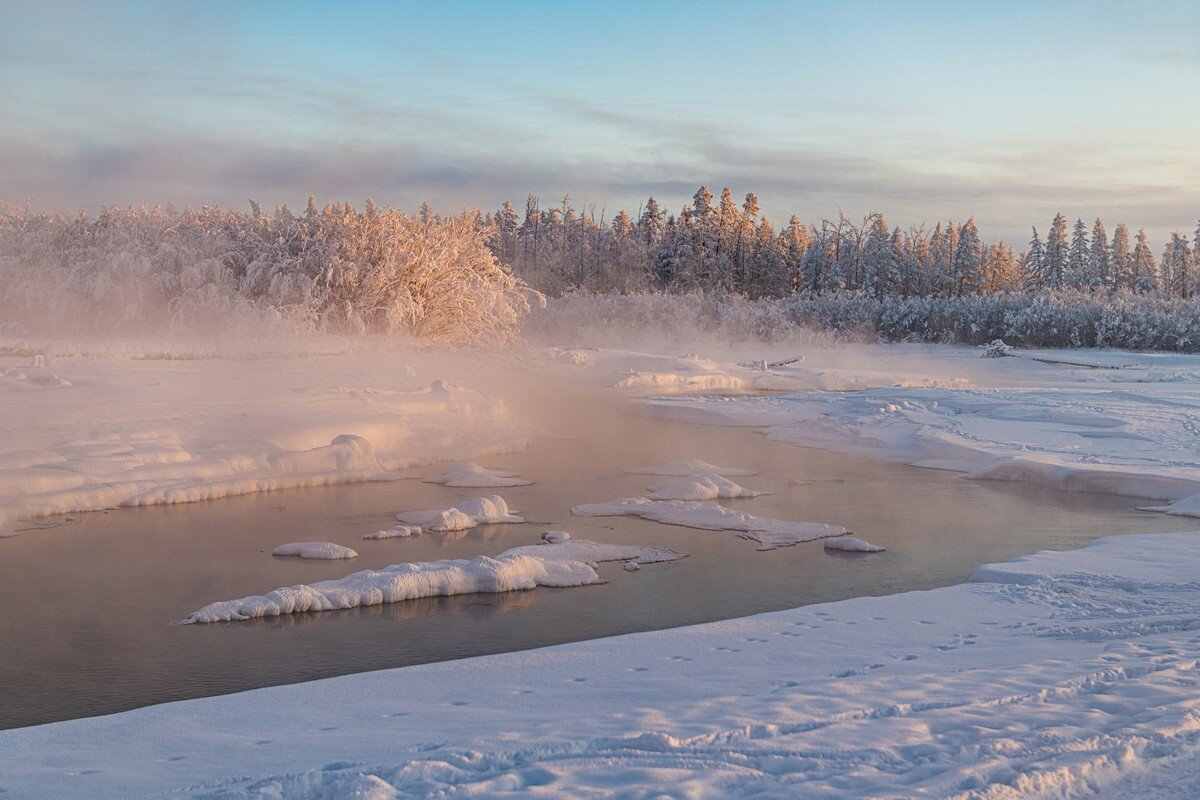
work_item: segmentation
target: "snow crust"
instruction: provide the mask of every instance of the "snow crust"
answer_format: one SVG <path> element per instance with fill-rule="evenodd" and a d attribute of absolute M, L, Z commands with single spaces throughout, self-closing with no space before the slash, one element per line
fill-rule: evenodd
<path fill-rule="evenodd" d="M 663 500 L 635 497 L 604 503 L 584 504 L 573 507 L 571 513 L 578 516 L 633 516 L 660 523 L 701 529 L 737 532 L 742 537 L 759 543 L 758 550 L 769 550 L 823 538 L 842 536 L 850 532 L 844 527 L 819 523 L 801 522 L 764 518 L 713 503 L 691 501 Z"/>
<path fill-rule="evenodd" d="M 448 466 L 442 474 L 423 478 L 423 482 L 445 485 L 451 487 L 462 487 L 481 488 L 527 486 L 532 483 L 510 471 L 489 469 L 471 462 L 464 462 Z"/>
<path fill-rule="evenodd" d="M 971 583 L 930 591 L 862 598 L 695 626 L 457 661 L 375 672 L 145 708 L 120 714 L 0 732 L 0 749 L 7 757 L 2 786 L 15 797 L 88 797 L 97 800 L 152 795 L 290 800 L 361 796 L 658 796 L 669 786 L 680 796 L 857 798 L 866 797 L 1143 797 L 1152 800 L 1190 796 L 1200 758 L 1194 723 L 1200 710 L 1196 655 L 1200 640 L 1200 532 L 1107 538 L 1073 552 L 1045 552 L 978 570 Z"/>
<path fill-rule="evenodd" d="M 541 586 L 563 587 L 587 585 L 602 582 L 593 568 L 578 561 L 561 558 L 535 557 L 521 553 L 507 552 L 495 558 L 480 556 L 470 560 L 456 559 L 399 564 L 376 570 L 365 570 L 337 579 L 276 589 L 266 594 L 212 603 L 188 615 L 182 623 L 208 623 L 376 605 L 426 597 L 476 593 L 495 593 L 529 589 Z"/>
<path fill-rule="evenodd" d="M 273 555 L 280 556 L 293 556 L 308 559 L 333 560 L 357 558 L 358 553 L 350 548 L 330 542 L 298 542 L 281 545 L 273 549 Z"/>
<path fill-rule="evenodd" d="M 400 525 L 370 533 L 363 535 L 363 540 L 380 540 L 394 538 L 405 538 L 421 534 L 423 530 L 417 526 Z"/>
<path fill-rule="evenodd" d="M 12 531 L 20 521 L 49 515 L 129 506 L 200 501 L 254 492 L 346 482 L 396 480 L 395 469 L 457 458 L 472 458 L 516 451 L 530 442 L 531 432 L 500 400 L 445 380 L 416 380 L 403 367 L 413 354 L 363 353 L 306 359 L 269 358 L 248 362 L 210 358 L 175 359 L 84 354 L 55 356 L 50 368 L 9 367 L 0 356 L 0 405 L 5 409 L 0 447 L 0 531 Z"/>
<path fill-rule="evenodd" d="M 751 498 L 760 496 L 763 492 L 747 489 L 734 482 L 716 475 L 692 475 L 682 480 L 664 483 L 649 490 L 647 495 L 649 499 L 674 500 L 714 500 L 720 498 Z"/>
<path fill-rule="evenodd" d="M 824 549 L 831 550 L 837 550 L 855 552 L 882 552 L 886 549 L 884 547 L 875 545 L 861 538 L 846 536 L 828 538 L 823 541 Z"/>
<path fill-rule="evenodd" d="M 642 563 L 655 563 L 673 561 L 686 557 L 687 554 L 666 548 L 600 543 L 588 540 L 571 538 L 552 542 L 544 541 L 538 545 L 520 546 L 507 550 L 505 554 L 514 554 L 527 555 L 545 559 L 600 563 L 614 561 L 636 561 Z"/>
<path fill-rule="evenodd" d="M 762 428 L 774 439 L 841 452 L 902 461 L 919 466 L 957 471 L 973 479 L 1031 482 L 1064 491 L 1099 492 L 1161 501 L 1149 509 L 1179 515 L 1200 516 L 1200 426 L 1200 356 L 1106 351 L 1034 351 L 996 359 L 980 359 L 978 348 L 897 345 L 886 347 L 846 347 L 812 353 L 802 370 L 826 374 L 828 382 L 784 395 L 730 397 L 674 397 L 646 401 L 654 413 L 687 421 Z M 840 358 L 849 368 L 826 367 Z M 867 372 L 876 379 L 856 383 Z M 620 362 L 618 353 L 606 358 Z"/>
<path fill-rule="evenodd" d="M 512 513 L 504 499 L 496 494 L 460 502 L 447 509 L 430 509 L 402 512 L 396 516 L 400 522 L 413 524 L 430 531 L 451 531 L 469 529 L 481 524 L 508 523 L 523 523 L 525 519 Z"/>

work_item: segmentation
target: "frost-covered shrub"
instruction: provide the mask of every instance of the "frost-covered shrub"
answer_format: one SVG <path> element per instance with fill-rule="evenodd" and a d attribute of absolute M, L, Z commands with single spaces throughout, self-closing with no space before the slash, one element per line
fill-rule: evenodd
<path fill-rule="evenodd" d="M 532 298 L 539 298 L 496 261 L 486 242 L 490 232 L 473 212 L 442 218 L 426 211 L 414 216 L 369 204 L 363 213 L 340 203 L 318 211 L 311 202 L 307 214 L 297 218 L 284 207 L 273 214 L 207 207 L 197 210 L 107 209 L 95 218 L 38 214 L 11 209 L 0 212 L 0 299 L 9 321 L 32 331 L 91 334 L 155 331 L 189 332 L 246 330 L 261 332 L 263 324 L 305 331 L 407 333 L 422 339 L 461 343 L 511 340 Z"/>
<path fill-rule="evenodd" d="M 858 292 L 798 293 L 782 299 L 762 299 L 704 294 L 569 295 L 552 300 L 547 307 L 532 313 L 525 327 L 530 336 L 545 341 L 635 341 L 640 337 L 658 337 L 681 342 L 703 335 L 712 340 L 763 340 L 834 338 L 842 341 L 925 342 L 987 345 L 997 339 L 1017 347 L 1103 347 L 1200 352 L 1200 299 L 1163 296 L 1064 290 L 1023 293 L 1010 292 L 942 298 L 916 297 L 871 297 Z"/>

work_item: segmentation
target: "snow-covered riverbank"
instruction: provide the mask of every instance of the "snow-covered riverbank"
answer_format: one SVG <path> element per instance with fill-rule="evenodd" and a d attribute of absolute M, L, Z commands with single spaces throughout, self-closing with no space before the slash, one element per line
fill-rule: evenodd
<path fill-rule="evenodd" d="M 716 623 L 447 663 L 357 675 L 0 733 L 6 797 L 123 798 L 134 796 L 237 798 L 492 796 L 604 796 L 618 789 L 632 796 L 724 797 L 749 795 L 823 797 L 907 796 L 972 797 L 1086 796 L 1197 757 L 1200 681 L 1196 670 L 1200 631 L 1200 533 L 1105 538 L 1078 552 L 1047 552 L 979 570 L 971 583 L 932 591 L 852 600 Z M 1156 783 L 1171 786 L 1169 775 L 1157 773 Z"/>
<path fill-rule="evenodd" d="M 392 480 L 397 467 L 514 451 L 527 446 L 532 432 L 501 401 L 455 379 L 437 357 L 417 353 L 379 352 L 246 361 L 211 358 L 175 360 L 103 356 L 54 356 L 42 366 L 25 366 L 32 358 L 0 358 L 0 402 L 5 410 L 0 423 L 0 536 L 46 515 L 128 506 L 187 502 L 269 490 L 368 480 Z"/>
<path fill-rule="evenodd" d="M 1165 798 L 1180 788 L 1167 769 L 1198 758 L 1196 668 L 1200 636 L 1200 533 L 1108 538 L 1077 552 L 1045 553 L 977 571 L 973 582 L 938 590 L 853 600 L 685 628 L 317 681 L 0 733 L 0 788 L 4 797 L 207 797 L 606 796 L 812 796 L 1079 796 L 1135 785 Z M 694 421 L 764 428 L 775 439 L 955 470 L 979 477 L 1037 481 L 1058 488 L 1149 497 L 1183 511 L 1200 484 L 1193 419 L 1200 402 L 1200 357 L 1102 353 L 1035 354 L 1118 369 L 1038 362 L 1024 358 L 980 359 L 978 349 L 905 346 L 815 349 L 784 365 L 791 353 L 732 349 L 700 356 L 579 349 L 524 350 L 498 356 L 519 382 L 539 370 L 547 383 L 595 385 L 638 399 L 666 386 L 677 396 L 642 404 L 651 412 Z M 471 372 L 431 358 L 408 375 L 406 359 L 375 354 L 308 361 L 272 360 L 231 369 L 227 362 L 72 359 L 6 373 L 2 503 L 10 520 L 56 511 L 192 499 L 329 481 L 391 479 L 389 468 L 521 447 L 532 432 L 497 395 L 446 383 Z"/>
<path fill-rule="evenodd" d="M 765 348 L 751 361 L 745 348 L 728 350 L 713 358 L 574 348 L 553 353 L 556 363 L 569 364 L 595 381 L 640 398 L 656 394 L 677 395 L 646 400 L 653 412 L 695 422 L 761 427 L 773 438 L 808 446 L 962 472 L 972 478 L 1027 481 L 1062 490 L 1096 492 L 1146 498 L 1167 513 L 1200 516 L 1200 356 L 1089 350 L 1020 352 L 1011 357 L 982 359 L 980 348 L 919 345 Z M 798 354 L 804 359 L 782 364 Z"/>

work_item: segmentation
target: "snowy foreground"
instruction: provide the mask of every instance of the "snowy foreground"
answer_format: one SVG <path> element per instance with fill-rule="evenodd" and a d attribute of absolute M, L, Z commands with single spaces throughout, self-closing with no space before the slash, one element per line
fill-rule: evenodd
<path fill-rule="evenodd" d="M 460 661 L 350 676 L 0 733 L 4 797 L 379 798 L 449 796 L 807 797 L 922 796 L 946 797 L 1122 796 L 1125 784 L 1154 787 L 1141 797 L 1193 796 L 1200 757 L 1200 582 L 1200 533 L 1110 537 L 1074 553 L 1046 552 L 978 570 L 971 583 L 927 592 L 858 599 L 704 625 Z"/>
<path fill-rule="evenodd" d="M 1036 555 L 977 570 L 971 583 L 925 592 L 853 600 L 704 625 L 332 679 L 143 709 L 106 717 L 0 732 L 0 797 L 376 798 L 477 796 L 770 797 L 1185 797 L 1200 792 L 1200 533 L 1105 538 L 1080 551 Z M 636 400 L 645 411 L 695 422 L 746 425 L 786 441 L 958 471 L 972 478 L 1033 481 L 1060 489 L 1124 494 L 1175 514 L 1200 514 L 1200 357 L 1077 351 L 981 360 L 979 349 L 923 346 L 812 348 L 778 346 L 709 352 L 708 357 L 580 348 L 527 349 L 495 356 L 514 379 L 590 385 Z M 248 363 L 64 357 L 26 368 L 9 358 L 0 380 L 0 533 L 40 526 L 46 515 L 355 480 L 394 480 L 396 467 L 475 458 L 521 448 L 536 431 L 493 392 L 470 383 L 478 366 L 379 354 Z M 605 513 L 653 512 L 665 523 L 698 526 L 692 512 L 737 516 L 738 530 L 763 544 L 855 548 L 837 525 L 801 529 L 709 503 L 743 490 L 688 461 L 646 471 L 646 497 L 590 505 Z M 402 515 L 391 537 L 423 536 L 513 515 L 489 498 Z M 511 585 L 576 584 L 585 593 L 596 572 L 576 559 L 592 544 L 563 537 L 509 557 L 515 563 L 560 547 L 564 580 L 516 575 Z M 497 586 L 493 564 L 463 562 L 431 573 L 445 589 Z M 424 472 L 437 483 L 492 486 L 521 477 L 491 470 L 441 465 Z M 264 613 L 263 597 L 221 601 L 219 619 Z M 344 586 L 330 584 L 330 593 L 296 602 L 333 605 Z M 655 559 L 633 557 L 646 565 L 633 579 L 654 581 Z M 350 581 L 398 580 L 378 570 Z M 1027 356 L 1078 362 L 1047 365 Z"/>

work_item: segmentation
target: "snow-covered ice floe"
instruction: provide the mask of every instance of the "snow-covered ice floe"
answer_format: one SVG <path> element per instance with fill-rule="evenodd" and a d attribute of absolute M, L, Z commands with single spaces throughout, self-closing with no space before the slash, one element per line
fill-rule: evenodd
<path fill-rule="evenodd" d="M 182 623 L 206 623 L 369 606 L 434 596 L 445 596 L 472 593 L 495 593 L 530 589 L 540 586 L 560 587 L 579 586 L 603 582 L 592 567 L 575 560 L 535 557 L 521 553 L 506 552 L 495 558 L 480 556 L 470 560 L 458 559 L 399 564 L 376 570 L 363 570 L 338 579 L 280 588 L 266 594 L 212 603 L 188 615 Z"/>
<path fill-rule="evenodd" d="M 363 535 L 363 540 L 379 540 L 395 538 L 406 538 L 423 533 L 419 526 L 401 525 L 392 527 Z"/>
<path fill-rule="evenodd" d="M 636 561 L 642 563 L 655 563 L 673 561 L 686 557 L 688 555 L 671 549 L 631 545 L 600 543 L 588 540 L 568 538 L 556 541 L 544 541 L 536 545 L 520 546 L 507 550 L 505 554 L 517 554 L 549 559 L 599 563 L 613 561 Z"/>
<path fill-rule="evenodd" d="M 720 498 L 753 498 L 766 493 L 764 492 L 747 489 L 732 481 L 717 475 L 692 475 L 681 480 L 664 483 L 648 490 L 647 497 L 651 499 L 668 500 L 714 500 Z"/>
<path fill-rule="evenodd" d="M 732 531 L 742 537 L 759 543 L 759 550 L 769 550 L 824 538 L 842 536 L 850 532 L 844 527 L 819 523 L 801 522 L 764 518 L 709 502 L 663 500 L 635 497 L 603 503 L 585 504 L 572 507 L 571 513 L 578 516 L 633 516 L 660 523 L 709 530 Z"/>
<path fill-rule="evenodd" d="M 839 537 L 829 538 L 824 540 L 823 545 L 825 550 L 836 550 L 854 552 L 881 552 L 886 551 L 884 547 L 873 544 L 863 539 L 849 536 L 841 536 Z"/>
<path fill-rule="evenodd" d="M 437 532 L 463 530 L 482 524 L 509 523 L 523 523 L 525 519 L 512 513 L 504 499 L 496 494 L 460 502 L 447 509 L 429 509 L 404 512 L 397 515 L 397 519 L 401 522 L 417 525 L 426 530 Z"/>
<path fill-rule="evenodd" d="M 350 559 L 358 557 L 358 553 L 350 548 L 330 542 L 321 542 L 300 542 L 283 544 L 273 549 L 273 556 L 290 556 L 308 559 L 329 560 Z"/>
<path fill-rule="evenodd" d="M 449 466 L 441 474 L 423 478 L 423 482 L 445 485 L 449 487 L 489 488 L 529 486 L 532 482 L 518 476 L 515 472 L 504 470 L 489 469 L 471 462 L 463 462 Z"/>
<path fill-rule="evenodd" d="M 882 597 L 865 597 L 700 625 L 463 660 L 380 671 L 145 708 L 113 715 L 0 732 L 4 787 L 12 797 L 85 797 L 95 800 L 148 796 L 297 800 L 360 796 L 654 796 L 674 785 L 694 796 L 851 798 L 913 796 L 947 798 L 1088 797 L 1160 800 L 1194 796 L 1200 760 L 1195 721 L 1200 717 L 1200 532 L 1104 538 L 1078 551 L 1042 553 L 978 569 L 969 584 Z M 1153 793 L 1129 791 L 1129 786 L 1154 786 Z"/>
<path fill-rule="evenodd" d="M 752 476 L 758 473 L 753 470 L 740 468 L 726 467 L 714 465 L 702 460 L 697 459 L 646 467 L 629 468 L 623 471 L 630 474 L 640 474 L 683 477 L 694 476 L 711 476 L 734 477 Z"/>

